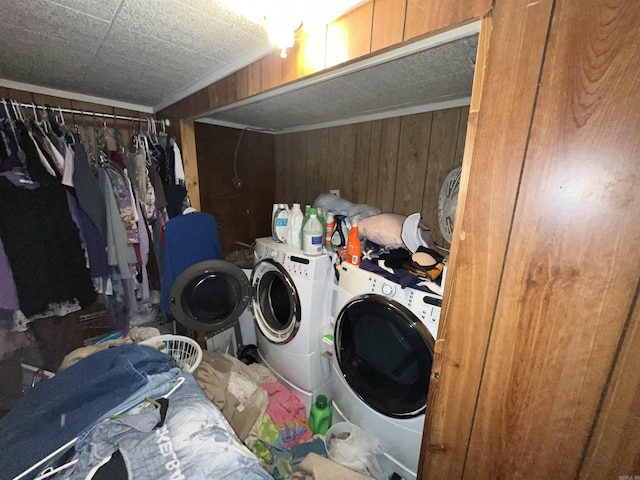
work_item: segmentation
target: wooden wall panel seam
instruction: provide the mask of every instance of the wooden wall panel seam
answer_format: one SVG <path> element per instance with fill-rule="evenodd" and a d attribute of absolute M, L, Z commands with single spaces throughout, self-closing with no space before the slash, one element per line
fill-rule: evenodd
<path fill-rule="evenodd" d="M 427 153 L 425 169 L 425 175 L 422 181 L 422 185 L 426 184 L 427 177 L 429 168 L 430 158 L 430 150 L 434 125 L 433 117 L 432 119 L 429 131 L 429 144 L 427 147 Z M 427 193 L 424 189 L 422 192 L 422 196 L 420 200 L 420 212 L 425 201 L 425 194 Z M 436 226 L 430 226 L 430 229 L 434 229 Z"/>
<path fill-rule="evenodd" d="M 402 32 L 402 39 L 405 39 L 406 37 L 407 14 L 408 6 L 408 1 L 410 0 L 405 0 L 405 5 L 404 16 Z"/>
<path fill-rule="evenodd" d="M 585 442 L 582 455 L 579 462 L 577 470 L 576 479 L 580 478 L 593 440 L 598 426 L 600 417 L 609 394 L 609 389 L 612 384 L 620 358 L 620 356 L 626 340 L 634 314 L 635 309 L 640 305 L 638 301 L 640 297 L 640 276 L 637 282 L 633 300 L 632 300 L 622 332 L 605 382 L 602 389 L 599 403 L 595 412 L 594 419 Z"/>

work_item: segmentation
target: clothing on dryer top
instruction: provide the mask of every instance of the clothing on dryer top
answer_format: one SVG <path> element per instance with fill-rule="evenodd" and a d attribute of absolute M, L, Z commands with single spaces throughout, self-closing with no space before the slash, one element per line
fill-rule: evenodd
<path fill-rule="evenodd" d="M 172 285 L 176 278 L 186 269 L 192 265 L 201 261 L 220 259 L 224 258 L 217 231 L 217 223 L 213 215 L 201 211 L 173 217 L 165 226 L 165 243 L 163 265 L 164 269 L 162 279 L 162 300 L 161 304 L 163 311 L 170 312 L 169 298 Z"/>

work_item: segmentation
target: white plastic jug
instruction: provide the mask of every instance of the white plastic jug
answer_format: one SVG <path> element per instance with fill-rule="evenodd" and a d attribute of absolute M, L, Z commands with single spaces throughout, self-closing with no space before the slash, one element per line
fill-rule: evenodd
<path fill-rule="evenodd" d="M 305 254 L 313 256 L 322 254 L 322 251 L 325 233 L 322 226 L 315 213 L 312 213 L 309 219 L 304 226 L 303 235 L 303 250 Z"/>
<path fill-rule="evenodd" d="M 301 210 L 299 203 L 294 203 L 290 211 L 289 216 L 287 232 L 287 244 L 300 248 L 301 246 L 300 242 L 303 217 L 304 216 Z"/>
<path fill-rule="evenodd" d="M 284 204 L 279 204 L 273 213 L 272 226 L 272 236 L 273 240 L 280 243 L 284 243 L 286 241 L 289 211 L 288 205 Z"/>

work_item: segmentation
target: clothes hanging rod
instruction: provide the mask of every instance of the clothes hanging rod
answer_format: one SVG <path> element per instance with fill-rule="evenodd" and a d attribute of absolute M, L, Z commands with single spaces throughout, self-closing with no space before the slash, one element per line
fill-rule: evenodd
<path fill-rule="evenodd" d="M 20 107 L 30 109 L 36 108 L 44 111 L 48 108 L 54 112 L 92 116 L 103 118 L 107 118 L 119 120 L 145 122 L 148 118 L 157 123 L 166 127 L 170 126 L 170 119 L 163 119 L 157 120 L 150 117 L 135 117 L 89 111 L 74 109 L 70 109 L 58 107 L 48 107 L 30 103 L 23 103 L 14 101 L 13 104 Z M 8 102 L 10 100 L 2 99 Z"/>

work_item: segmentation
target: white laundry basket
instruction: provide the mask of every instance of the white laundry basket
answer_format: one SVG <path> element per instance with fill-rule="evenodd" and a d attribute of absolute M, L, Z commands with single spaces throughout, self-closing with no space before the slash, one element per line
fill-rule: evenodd
<path fill-rule="evenodd" d="M 165 334 L 145 340 L 139 344 L 144 345 L 151 346 L 169 355 L 175 359 L 180 369 L 189 372 L 193 372 L 202 360 L 202 350 L 199 344 L 194 340 L 185 336 L 169 334 Z"/>

